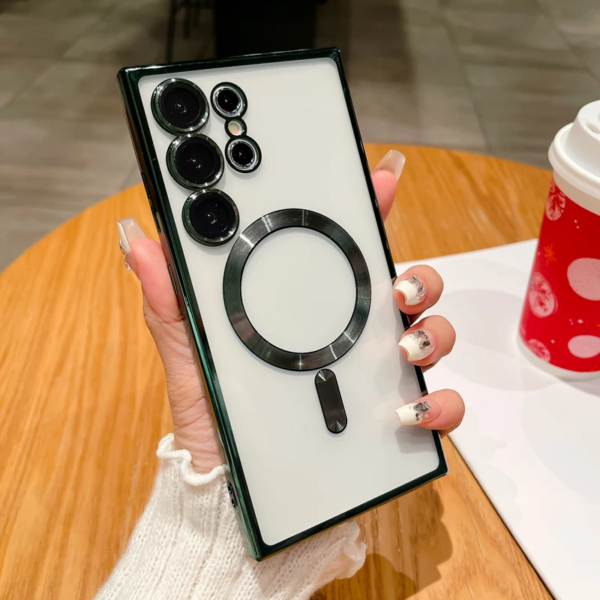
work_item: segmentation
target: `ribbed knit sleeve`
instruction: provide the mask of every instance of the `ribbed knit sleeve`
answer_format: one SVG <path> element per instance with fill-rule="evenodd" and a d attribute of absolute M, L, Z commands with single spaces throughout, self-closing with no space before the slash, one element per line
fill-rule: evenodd
<path fill-rule="evenodd" d="M 205 600 L 306 600 L 318 589 L 333 579 L 352 576 L 364 564 L 366 547 L 359 539 L 359 528 L 355 522 L 349 522 L 314 537 L 260 563 L 256 562 L 246 554 L 234 511 L 229 499 L 223 465 L 208 474 L 197 474 L 191 464 L 191 454 L 186 450 L 175 449 L 171 433 L 159 443 L 158 454 L 161 464 L 151 498 L 131 537 L 128 548 L 108 580 L 96 596 L 96 600 L 200 599 Z"/>

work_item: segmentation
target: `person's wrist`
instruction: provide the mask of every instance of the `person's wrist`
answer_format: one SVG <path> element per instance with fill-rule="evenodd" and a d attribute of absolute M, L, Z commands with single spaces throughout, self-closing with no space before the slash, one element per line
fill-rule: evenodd
<path fill-rule="evenodd" d="M 177 449 L 182 449 L 186 450 L 190 453 L 194 470 L 201 474 L 209 473 L 215 468 L 221 465 L 225 462 L 217 445 L 213 439 L 204 440 L 202 439 L 195 439 L 184 432 L 178 432 L 177 429 L 174 433 L 174 447 Z"/>

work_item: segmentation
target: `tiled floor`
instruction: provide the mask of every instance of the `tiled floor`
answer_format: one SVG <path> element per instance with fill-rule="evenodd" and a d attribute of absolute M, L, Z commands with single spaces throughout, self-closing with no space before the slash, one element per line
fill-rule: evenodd
<path fill-rule="evenodd" d="M 428 144 L 483 152 L 547 167 L 546 150 L 555 132 L 572 119 L 581 105 L 600 97 L 600 0 L 329 0 L 319 7 L 318 45 L 340 45 L 344 53 L 347 72 L 365 141 Z M 168 0 L 0 0 L 0 270 L 52 228 L 99 200 L 137 182 L 138 174 L 125 125 L 114 76 L 121 65 L 156 62 L 163 58 Z M 177 37 L 176 56 L 182 59 L 211 56 L 211 11 L 204 11 L 191 41 Z"/>

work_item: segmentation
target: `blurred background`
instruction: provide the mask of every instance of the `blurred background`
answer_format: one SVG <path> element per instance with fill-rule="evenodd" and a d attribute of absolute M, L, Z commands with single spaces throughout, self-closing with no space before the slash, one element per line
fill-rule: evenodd
<path fill-rule="evenodd" d="M 548 168 L 546 151 L 556 131 L 574 118 L 581 105 L 600 97 L 600 0 L 253 0 L 177 0 L 0 0 L 0 270 L 45 234 L 94 203 L 138 182 L 139 174 L 127 132 L 115 76 L 121 66 L 232 55 L 250 52 L 335 45 L 340 46 L 364 141 L 384 142 L 440 146 L 489 154 Z"/>

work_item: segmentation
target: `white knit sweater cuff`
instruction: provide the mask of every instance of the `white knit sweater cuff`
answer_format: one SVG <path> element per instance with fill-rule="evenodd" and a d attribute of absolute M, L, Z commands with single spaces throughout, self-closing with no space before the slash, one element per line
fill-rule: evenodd
<path fill-rule="evenodd" d="M 98 595 L 97 600 L 121 599 L 132 600 L 170 599 L 285 600 L 308 599 L 312 593 L 335 578 L 352 576 L 364 564 L 366 547 L 359 539 L 360 530 L 355 522 L 346 523 L 312 538 L 258 564 L 246 554 L 227 490 L 224 466 L 217 467 L 208 474 L 198 474 L 191 465 L 191 456 L 188 450 L 174 450 L 173 435 L 169 434 L 159 443 L 158 454 L 162 461 L 151 498 L 131 538 L 125 554 Z"/>

